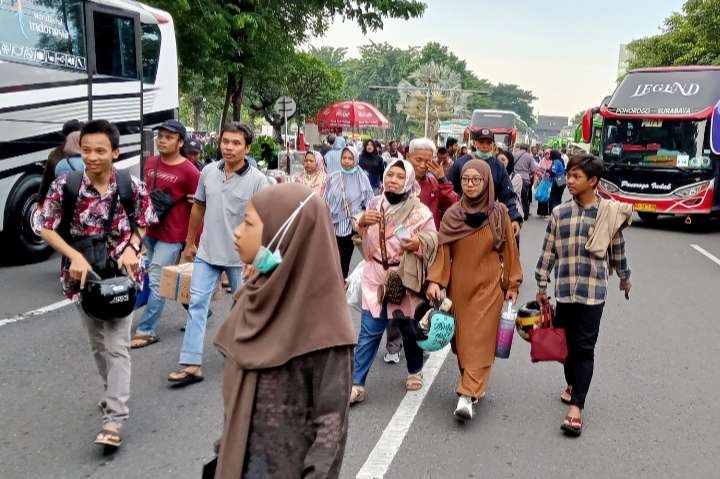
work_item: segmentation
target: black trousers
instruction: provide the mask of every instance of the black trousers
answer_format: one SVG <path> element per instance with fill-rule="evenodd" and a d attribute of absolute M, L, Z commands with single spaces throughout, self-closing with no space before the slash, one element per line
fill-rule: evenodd
<path fill-rule="evenodd" d="M 347 236 L 336 236 L 337 244 L 339 251 L 343 278 L 347 278 L 349 273 L 349 269 L 353 254 L 354 250 L 354 243 L 352 239 L 352 234 Z"/>
<path fill-rule="evenodd" d="M 566 383 L 572 387 L 571 404 L 583 409 L 593 375 L 594 363 L 594 350 L 598 338 L 599 330 L 604 304 L 596 305 L 588 305 L 576 303 L 565 303 L 557 302 L 554 326 L 565 328 L 568 350 L 568 356 L 564 366 Z"/>
<path fill-rule="evenodd" d="M 524 215 L 524 220 L 528 220 L 530 213 L 530 207 L 532 199 L 532 183 L 529 181 L 523 181 L 523 185 L 521 193 L 521 198 Z"/>
<path fill-rule="evenodd" d="M 550 213 L 557 206 L 562 203 L 562 197 L 565 190 L 566 186 L 559 187 L 553 182 L 551 189 L 549 209 Z"/>

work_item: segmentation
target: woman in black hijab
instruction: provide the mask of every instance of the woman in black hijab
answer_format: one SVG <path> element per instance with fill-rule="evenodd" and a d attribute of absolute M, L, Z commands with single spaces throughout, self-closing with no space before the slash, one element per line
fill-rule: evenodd
<path fill-rule="evenodd" d="M 378 193 L 381 185 L 384 171 L 384 163 L 376 144 L 372 139 L 368 139 L 363 144 L 363 149 L 360 155 L 359 162 L 359 166 L 367 173 L 371 185 L 376 194 Z"/>

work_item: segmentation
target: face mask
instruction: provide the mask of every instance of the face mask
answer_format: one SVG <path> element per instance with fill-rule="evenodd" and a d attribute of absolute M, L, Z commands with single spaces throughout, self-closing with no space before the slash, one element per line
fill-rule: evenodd
<path fill-rule="evenodd" d="M 252 264 L 259 273 L 264 274 L 268 274 L 278 267 L 282 261 L 282 256 L 280 251 L 280 247 L 287 232 L 295 219 L 299 214 L 302 208 L 312 196 L 312 193 L 304 200 L 281 226 L 278 231 L 268 244 L 268 246 L 261 246 Z M 279 235 L 280 237 L 274 252 L 270 249 Z"/>
<path fill-rule="evenodd" d="M 478 150 L 475 154 L 476 157 L 483 160 L 487 160 L 491 158 L 493 156 L 492 152 L 482 152 Z"/>
<path fill-rule="evenodd" d="M 388 202 L 392 205 L 398 204 L 399 203 L 406 199 L 408 195 L 408 193 L 395 193 L 387 191 L 386 191 L 385 190 L 384 195 Z"/>
<path fill-rule="evenodd" d="M 347 169 L 343 167 L 341 168 L 342 173 L 349 174 L 353 174 L 357 172 L 358 170 L 358 166 L 354 166 L 351 168 Z"/>

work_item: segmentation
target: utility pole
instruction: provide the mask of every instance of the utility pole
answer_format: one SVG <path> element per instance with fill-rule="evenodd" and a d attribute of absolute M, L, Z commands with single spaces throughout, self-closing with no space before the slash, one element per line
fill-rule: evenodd
<path fill-rule="evenodd" d="M 434 90 L 435 92 L 458 93 L 472 93 L 476 94 L 487 95 L 488 91 L 480 90 L 464 89 L 456 88 L 450 89 L 432 88 L 432 83 L 428 81 L 426 87 L 404 86 L 406 87 L 396 86 L 387 86 L 373 85 L 369 86 L 369 90 L 382 90 L 405 91 L 424 91 L 426 96 L 425 103 L 425 112 L 424 133 L 425 137 L 428 137 L 429 131 L 429 117 L 431 101 L 431 94 Z"/>

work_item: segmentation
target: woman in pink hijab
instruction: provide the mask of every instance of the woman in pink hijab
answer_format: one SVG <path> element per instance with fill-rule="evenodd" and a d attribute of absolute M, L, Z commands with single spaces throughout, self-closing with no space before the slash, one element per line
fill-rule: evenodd
<path fill-rule="evenodd" d="M 293 182 L 300 183 L 311 189 L 313 191 L 320 196 L 323 196 L 326 175 L 324 159 L 320 153 L 316 151 L 309 151 L 305 154 L 304 163 L 304 172 L 297 174 L 292 178 Z"/>

